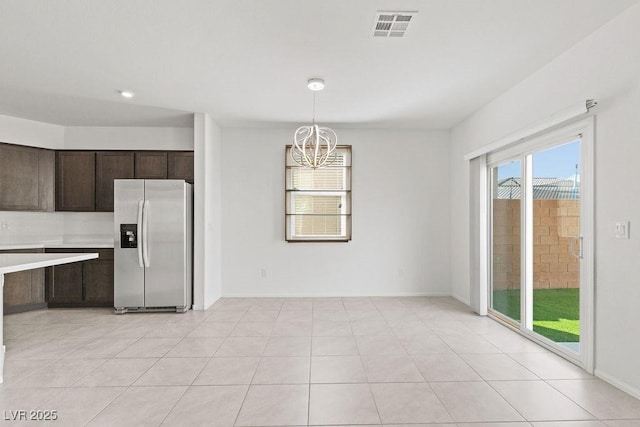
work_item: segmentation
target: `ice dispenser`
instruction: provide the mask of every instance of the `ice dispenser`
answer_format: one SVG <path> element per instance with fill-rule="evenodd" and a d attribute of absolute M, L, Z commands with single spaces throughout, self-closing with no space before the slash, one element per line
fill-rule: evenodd
<path fill-rule="evenodd" d="M 120 236 L 121 248 L 137 248 L 138 239 L 137 234 L 137 224 L 120 224 Z"/>

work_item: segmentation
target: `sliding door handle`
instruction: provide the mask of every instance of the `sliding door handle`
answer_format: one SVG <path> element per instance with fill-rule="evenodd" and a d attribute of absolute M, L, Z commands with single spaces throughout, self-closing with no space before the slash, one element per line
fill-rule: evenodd
<path fill-rule="evenodd" d="M 577 258 L 579 259 L 583 259 L 583 249 L 582 251 L 583 243 L 583 237 L 578 237 L 571 239 L 571 240 L 569 244 L 569 249 L 572 255 Z M 576 253 L 575 246 L 576 243 L 578 243 L 578 250 Z"/>

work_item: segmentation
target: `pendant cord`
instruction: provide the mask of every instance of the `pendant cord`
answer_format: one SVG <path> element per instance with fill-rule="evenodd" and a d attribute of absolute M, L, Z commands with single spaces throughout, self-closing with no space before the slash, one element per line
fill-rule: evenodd
<path fill-rule="evenodd" d="M 315 125 L 315 109 L 316 97 L 316 93 L 314 90 L 313 95 L 313 109 L 312 115 L 313 121 L 312 119 L 312 124 Z"/>

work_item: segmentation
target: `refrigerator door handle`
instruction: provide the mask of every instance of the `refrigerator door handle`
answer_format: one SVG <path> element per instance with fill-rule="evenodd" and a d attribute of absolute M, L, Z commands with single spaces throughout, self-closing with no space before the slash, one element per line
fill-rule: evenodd
<path fill-rule="evenodd" d="M 149 205 L 149 201 L 145 199 L 144 203 L 143 208 L 144 215 L 143 213 L 143 222 L 142 220 L 143 228 L 142 239 L 143 243 L 142 252 L 143 254 L 144 266 L 149 268 L 150 264 L 148 250 L 148 236 L 147 238 L 148 230 L 148 225 Z"/>
<path fill-rule="evenodd" d="M 137 219 L 137 238 L 138 242 L 137 247 L 138 263 L 140 268 L 144 268 L 143 260 L 142 245 L 141 237 L 142 235 L 143 210 L 143 203 L 142 199 L 138 204 Z"/>

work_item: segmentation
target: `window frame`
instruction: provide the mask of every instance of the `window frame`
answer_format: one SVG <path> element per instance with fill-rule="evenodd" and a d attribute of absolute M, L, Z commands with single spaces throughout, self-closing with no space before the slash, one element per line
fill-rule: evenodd
<path fill-rule="evenodd" d="M 284 211 L 285 241 L 289 243 L 337 243 L 350 242 L 352 239 L 352 181 L 352 145 L 337 145 L 336 150 L 346 150 L 349 157 L 349 161 L 348 165 L 342 167 L 345 171 L 344 182 L 345 186 L 345 190 L 312 190 L 308 189 L 300 190 L 295 190 L 288 187 L 288 169 L 297 169 L 303 167 L 291 163 L 289 158 L 292 145 L 285 145 L 285 166 L 284 189 L 285 193 L 284 204 Z M 288 221 L 288 217 L 294 217 L 298 214 L 292 213 L 288 213 L 287 209 L 288 203 L 288 198 L 291 197 L 291 203 L 294 204 L 296 195 L 313 195 L 315 194 L 321 196 L 340 196 L 345 198 L 343 209 L 346 210 L 349 206 L 349 213 L 341 213 L 341 229 L 345 231 L 344 237 L 338 236 L 329 236 L 326 238 L 320 235 L 300 235 L 300 237 L 296 237 L 295 230 L 288 230 L 289 226 L 294 227 L 294 222 Z"/>

